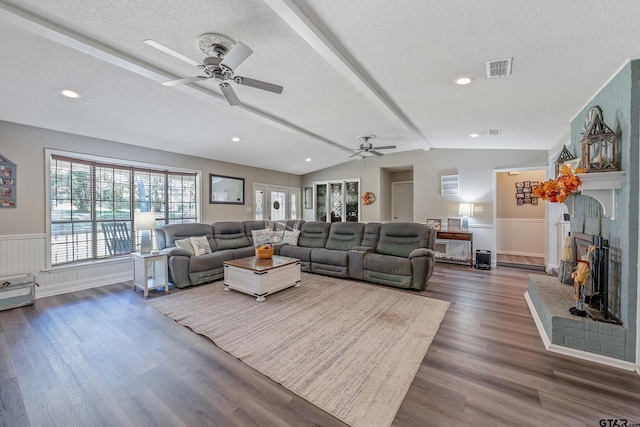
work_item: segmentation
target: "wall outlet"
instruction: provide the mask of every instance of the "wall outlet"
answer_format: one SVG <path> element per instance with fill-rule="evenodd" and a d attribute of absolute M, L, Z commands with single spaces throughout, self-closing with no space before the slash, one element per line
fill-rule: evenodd
<path fill-rule="evenodd" d="M 252 212 L 252 208 L 251 206 L 247 206 L 246 209 L 247 212 Z"/>

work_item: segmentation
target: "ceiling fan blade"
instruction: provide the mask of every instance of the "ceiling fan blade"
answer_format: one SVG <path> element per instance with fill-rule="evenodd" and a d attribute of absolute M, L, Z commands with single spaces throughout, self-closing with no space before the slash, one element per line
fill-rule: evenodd
<path fill-rule="evenodd" d="M 281 94 L 283 90 L 283 87 L 278 85 L 258 80 L 240 76 L 238 76 L 233 79 L 238 84 L 243 85 L 269 91 L 274 93 Z"/>
<path fill-rule="evenodd" d="M 362 151 L 358 151 L 353 154 L 354 155 L 349 156 L 349 158 L 350 158 L 360 155 Z"/>
<path fill-rule="evenodd" d="M 229 52 L 225 55 L 223 60 L 220 64 L 220 66 L 232 71 L 251 55 L 254 52 L 249 47 L 245 45 L 241 42 L 237 42 Z"/>
<path fill-rule="evenodd" d="M 163 45 L 151 39 L 147 39 L 143 41 L 146 44 L 157 49 L 174 57 L 190 64 L 197 66 L 201 65 L 201 64 Z"/>
<path fill-rule="evenodd" d="M 373 150 L 372 150 L 368 151 L 368 152 L 377 156 L 383 156 L 383 154 Z"/>
<path fill-rule="evenodd" d="M 396 146 L 394 145 L 390 145 L 392 146 L 385 146 L 375 147 L 371 148 L 374 150 L 387 149 L 396 149 Z"/>
<path fill-rule="evenodd" d="M 209 79 L 209 77 L 205 76 L 192 76 L 194 77 L 189 77 L 170 81 L 164 82 L 161 84 L 170 87 L 179 85 L 192 83 Z"/>
<path fill-rule="evenodd" d="M 240 101 L 232 87 L 228 84 L 228 83 L 224 82 L 219 84 L 219 86 L 223 94 L 231 106 L 236 106 L 241 104 Z"/>

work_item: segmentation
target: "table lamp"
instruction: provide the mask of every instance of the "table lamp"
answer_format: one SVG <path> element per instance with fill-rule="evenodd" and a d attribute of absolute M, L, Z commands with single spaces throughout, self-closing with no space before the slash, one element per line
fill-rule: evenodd
<path fill-rule="evenodd" d="M 154 212 L 135 212 L 134 217 L 134 223 L 136 231 L 141 231 L 141 239 L 140 254 L 149 254 L 152 249 L 151 234 L 151 230 L 156 229 L 156 220 Z"/>
<path fill-rule="evenodd" d="M 460 202 L 459 207 L 458 215 L 462 216 L 462 222 L 461 227 L 462 231 L 469 231 L 469 216 L 472 216 L 473 212 L 473 204 L 469 203 L 461 203 Z"/>

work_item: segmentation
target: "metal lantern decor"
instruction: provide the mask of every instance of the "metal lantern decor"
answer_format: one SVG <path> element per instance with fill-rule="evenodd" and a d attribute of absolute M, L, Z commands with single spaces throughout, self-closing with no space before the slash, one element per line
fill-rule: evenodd
<path fill-rule="evenodd" d="M 561 152 L 555 162 L 555 177 L 559 177 L 558 176 L 560 172 L 560 167 L 564 164 L 573 160 L 576 160 L 576 157 L 568 150 L 566 146 L 563 146 L 563 148 Z"/>
<path fill-rule="evenodd" d="M 610 171 L 618 170 L 616 164 L 616 150 L 617 134 L 608 126 L 602 121 L 602 113 L 599 107 L 594 107 L 588 112 L 585 124 L 585 133 L 581 141 L 582 149 L 582 154 L 581 165 L 585 172 Z"/>

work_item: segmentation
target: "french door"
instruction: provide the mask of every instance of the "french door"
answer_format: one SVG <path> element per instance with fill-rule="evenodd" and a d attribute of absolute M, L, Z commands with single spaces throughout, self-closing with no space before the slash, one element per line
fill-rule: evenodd
<path fill-rule="evenodd" d="M 254 200 L 254 219 L 259 220 L 266 220 L 281 221 L 289 219 L 299 219 L 300 207 L 300 188 L 270 186 L 261 184 L 254 184 L 253 198 Z"/>

